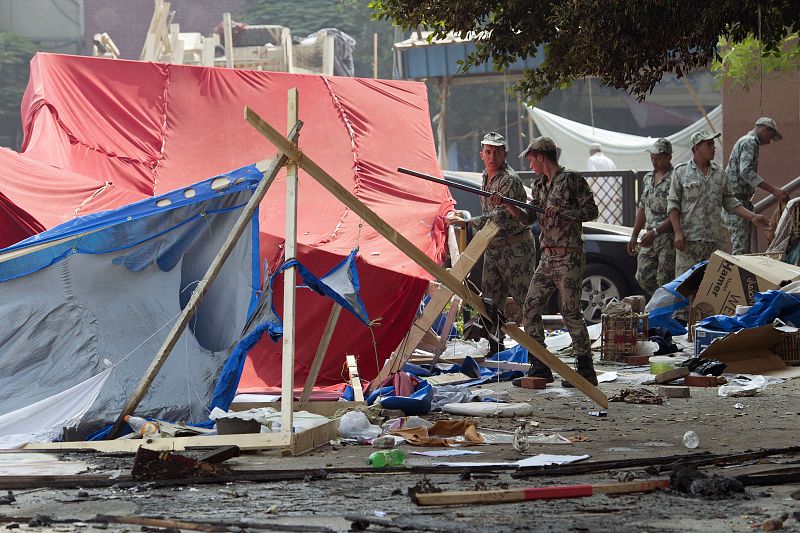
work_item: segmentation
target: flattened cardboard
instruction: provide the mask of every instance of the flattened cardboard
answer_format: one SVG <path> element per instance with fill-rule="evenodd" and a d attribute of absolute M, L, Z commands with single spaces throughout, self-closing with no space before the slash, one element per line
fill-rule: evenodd
<path fill-rule="evenodd" d="M 706 266 L 702 281 L 691 304 L 707 314 L 718 314 L 735 315 L 736 305 L 753 305 L 755 293 L 779 288 L 800 278 L 800 267 L 784 263 L 765 256 L 732 255 L 716 250 Z"/>
<path fill-rule="evenodd" d="M 800 377 L 800 367 L 787 367 L 783 361 L 773 350 L 780 340 L 781 332 L 772 325 L 768 325 L 759 327 L 743 329 L 721 338 L 715 339 L 706 349 L 701 352 L 700 357 L 719 360 L 727 364 L 725 372 L 763 375 L 784 378 Z"/>

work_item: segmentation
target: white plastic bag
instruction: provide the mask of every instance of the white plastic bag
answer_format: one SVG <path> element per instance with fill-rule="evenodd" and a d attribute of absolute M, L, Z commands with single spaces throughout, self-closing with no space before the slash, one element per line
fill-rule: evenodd
<path fill-rule="evenodd" d="M 372 439 L 380 436 L 382 432 L 379 426 L 371 424 L 365 414 L 360 411 L 350 411 L 340 418 L 339 422 L 338 433 L 340 437 L 347 438 L 355 438 Z"/>
<path fill-rule="evenodd" d="M 767 388 L 767 380 L 764 376 L 758 375 L 736 375 L 726 384 L 719 387 L 718 392 L 719 396 L 726 397 L 737 397 L 754 396 L 761 392 Z"/>

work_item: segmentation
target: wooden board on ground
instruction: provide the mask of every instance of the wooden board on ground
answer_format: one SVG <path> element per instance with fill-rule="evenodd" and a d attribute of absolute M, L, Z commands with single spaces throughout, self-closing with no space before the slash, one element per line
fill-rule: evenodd
<path fill-rule="evenodd" d="M 523 363 L 504 361 L 485 361 L 480 365 L 484 367 L 497 370 L 508 371 L 519 370 L 517 371 L 527 372 L 530 367 L 530 363 Z"/>
<path fill-rule="evenodd" d="M 344 409 L 358 409 L 367 407 L 366 401 L 301 401 L 293 401 L 293 412 L 304 411 L 324 416 L 331 417 Z M 279 412 L 281 405 L 280 401 L 274 402 L 241 402 L 231 404 L 229 411 L 244 411 L 249 409 L 262 408 L 272 408 Z"/>
<path fill-rule="evenodd" d="M 91 450 L 102 452 L 123 452 L 134 453 L 141 446 L 154 450 L 180 451 L 192 447 L 214 447 L 236 445 L 241 450 L 261 450 L 273 448 L 288 449 L 294 455 L 299 455 L 328 442 L 337 436 L 338 420 L 331 420 L 312 429 L 294 433 L 258 433 L 166 438 L 132 439 L 119 439 L 103 441 L 89 441 L 34 443 L 27 443 L 22 449 L 32 451 L 68 451 Z"/>
<path fill-rule="evenodd" d="M 446 364 L 463 364 L 467 356 L 461 355 L 452 355 L 442 354 L 436 362 Z M 431 364 L 434 355 L 430 355 L 414 354 L 408 361 L 415 364 Z M 485 354 L 480 356 L 469 356 L 482 367 L 486 358 Z"/>
<path fill-rule="evenodd" d="M 360 378 L 356 361 L 355 356 L 351 355 L 347 355 L 346 358 L 351 387 L 352 387 L 355 401 L 360 402 L 364 401 L 364 395 Z"/>

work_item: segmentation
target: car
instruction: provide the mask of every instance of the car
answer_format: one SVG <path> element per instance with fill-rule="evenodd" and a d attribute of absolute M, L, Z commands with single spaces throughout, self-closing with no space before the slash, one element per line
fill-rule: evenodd
<path fill-rule="evenodd" d="M 598 323 L 607 304 L 613 300 L 619 300 L 627 296 L 644 293 L 635 279 L 636 259 L 627 253 L 627 245 L 630 239 L 632 228 L 624 226 L 594 222 L 584 222 L 583 226 L 584 246 L 586 262 L 581 290 L 581 304 L 584 319 L 590 324 Z M 450 186 L 451 194 L 456 202 L 457 209 L 467 211 L 472 215 L 480 214 L 481 209 L 478 195 Z M 462 185 L 481 188 L 481 173 L 444 171 L 445 179 Z M 477 287 L 481 287 L 482 258 L 471 271 L 469 278 Z M 558 304 L 555 295 L 548 308 L 547 313 L 558 313 Z M 537 223 L 532 226 L 532 230 L 537 237 L 536 242 L 538 255 L 538 236 L 539 228 Z"/>

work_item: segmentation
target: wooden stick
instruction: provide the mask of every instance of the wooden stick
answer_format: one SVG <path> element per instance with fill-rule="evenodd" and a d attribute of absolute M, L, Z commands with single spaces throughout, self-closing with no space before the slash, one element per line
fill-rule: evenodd
<path fill-rule="evenodd" d="M 224 38 L 225 56 L 226 68 L 234 68 L 233 45 L 231 16 L 230 12 L 225 12 L 223 15 L 223 26 Z"/>
<path fill-rule="evenodd" d="M 412 500 L 418 505 L 423 506 L 446 505 L 485 504 L 517 502 L 533 500 L 569 498 L 591 496 L 595 494 L 621 494 L 646 492 L 669 487 L 669 479 L 655 479 L 649 480 L 620 483 L 599 484 L 595 485 L 586 484 L 580 485 L 493 490 L 479 491 L 457 491 L 433 493 L 417 493 L 412 496 Z"/>
<path fill-rule="evenodd" d="M 333 306 L 330 313 L 313 361 L 308 373 L 304 387 L 300 399 L 301 403 L 309 401 L 325 355 L 330 344 L 335 327 L 341 312 L 342 308 L 339 304 L 334 302 Z"/>
<path fill-rule="evenodd" d="M 364 402 L 364 395 L 359 374 L 356 360 L 354 355 L 347 355 L 346 360 L 350 381 L 354 394 L 354 401 L 359 402 Z"/>
<path fill-rule="evenodd" d="M 281 134 L 249 108 L 245 108 L 245 115 L 248 122 L 261 133 L 282 153 L 291 155 L 298 165 L 361 218 L 430 274 L 436 278 L 488 320 L 494 319 L 487 309 L 480 296 L 470 290 L 458 279 L 437 263 L 381 218 L 373 211 L 346 189 L 316 163 L 300 151 L 296 144 L 284 138 Z M 519 328 L 507 322 L 499 327 L 503 332 L 522 345 L 538 359 L 603 408 L 608 408 L 608 399 L 602 392 Z"/>
<path fill-rule="evenodd" d="M 296 291 L 296 268 L 292 267 L 284 270 L 284 289 L 282 353 L 281 410 L 281 429 L 284 433 L 293 431 L 294 369 L 295 345 Z M 286 187 L 285 254 L 286 261 L 297 258 L 297 166 L 291 162 L 287 167 Z M 287 110 L 287 128 L 291 129 L 298 121 L 298 92 L 296 88 L 291 88 L 288 93 Z"/>
<path fill-rule="evenodd" d="M 189 301 L 142 378 L 133 394 L 125 405 L 107 437 L 111 440 L 117 436 L 124 422 L 124 417 L 132 413 L 139 404 L 190 320 L 202 299 L 216 278 L 240 237 L 250 222 L 252 217 L 281 168 L 289 160 L 285 154 L 279 154 L 274 158 L 252 196 L 243 209 L 219 252 L 212 262 L 203 278 L 197 285 L 191 296 Z M 299 121 L 289 134 L 289 139 L 296 140 L 303 123 Z"/>
<path fill-rule="evenodd" d="M 716 134 L 717 132 L 715 128 L 702 105 L 700 100 L 697 94 L 685 75 L 680 79 L 682 79 L 696 106 L 701 113 L 712 132 L 712 133 Z"/>

